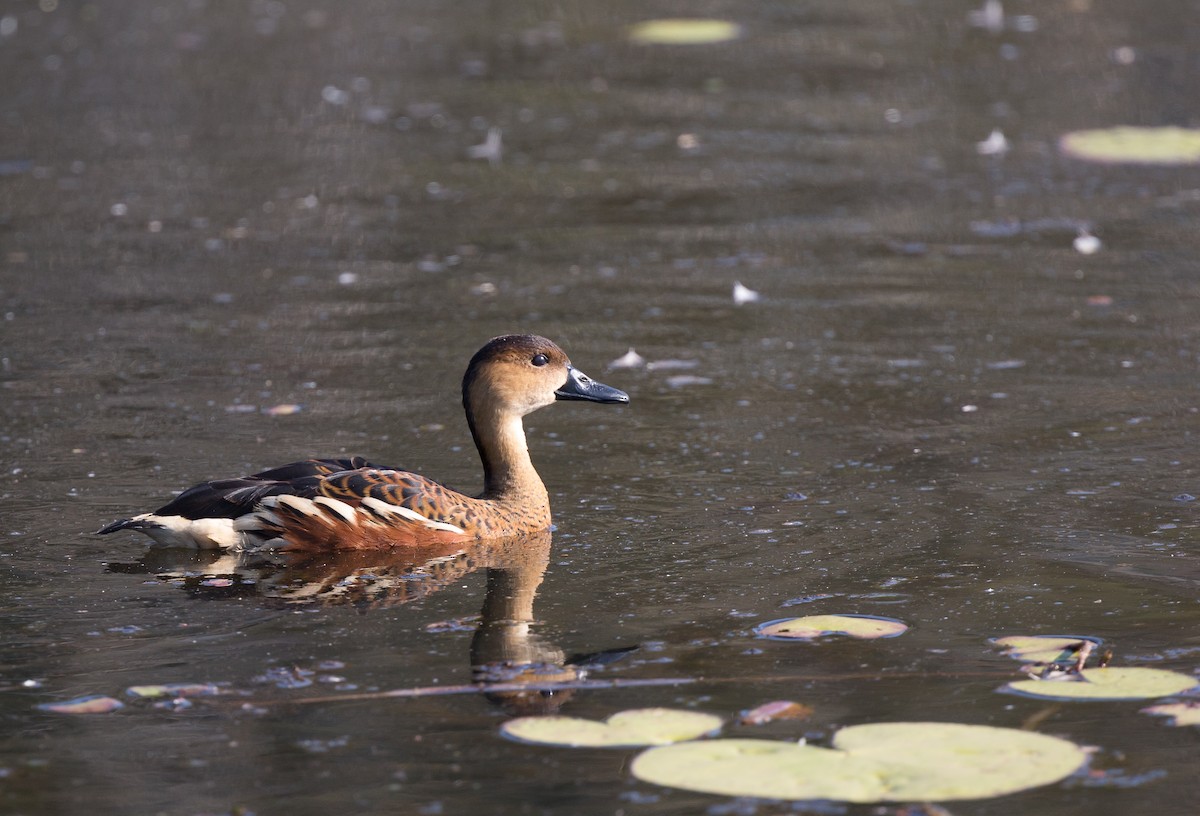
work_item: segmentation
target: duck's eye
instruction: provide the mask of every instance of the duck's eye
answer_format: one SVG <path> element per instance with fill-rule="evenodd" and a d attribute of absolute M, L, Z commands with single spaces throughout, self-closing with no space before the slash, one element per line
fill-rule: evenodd
<path fill-rule="evenodd" d="M 540 353 L 534 356 L 531 360 L 531 363 L 535 366 L 539 367 L 547 365 L 549 361 L 548 355 Z"/>

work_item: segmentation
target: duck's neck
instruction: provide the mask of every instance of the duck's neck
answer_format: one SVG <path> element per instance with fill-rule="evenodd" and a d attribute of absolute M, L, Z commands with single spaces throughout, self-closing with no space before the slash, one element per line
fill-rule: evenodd
<path fill-rule="evenodd" d="M 499 412 L 485 413 L 478 417 L 468 409 L 468 419 L 484 470 L 484 491 L 480 498 L 493 500 L 532 503 L 545 507 L 548 503 L 548 494 L 530 459 L 522 418 L 519 414 Z"/>

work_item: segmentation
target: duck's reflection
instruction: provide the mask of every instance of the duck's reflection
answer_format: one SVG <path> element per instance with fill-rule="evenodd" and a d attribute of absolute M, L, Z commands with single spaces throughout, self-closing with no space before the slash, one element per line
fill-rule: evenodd
<path fill-rule="evenodd" d="M 473 680 L 484 685 L 504 683 L 504 691 L 489 692 L 487 697 L 513 714 L 553 713 L 572 695 L 569 689 L 554 689 L 554 685 L 579 680 L 588 667 L 607 662 L 629 650 L 616 650 L 593 656 L 566 658 L 561 648 L 537 634 L 534 601 L 549 562 L 552 539 L 550 531 L 462 544 L 378 551 L 354 551 L 312 555 L 222 553 L 154 548 L 133 564 L 108 564 L 109 571 L 150 574 L 205 599 L 251 596 L 273 604 L 351 605 L 363 611 L 406 604 L 426 597 L 479 569 L 487 570 L 486 591 L 480 617 L 469 647 Z M 513 684 L 529 686 L 527 690 L 512 690 Z"/>

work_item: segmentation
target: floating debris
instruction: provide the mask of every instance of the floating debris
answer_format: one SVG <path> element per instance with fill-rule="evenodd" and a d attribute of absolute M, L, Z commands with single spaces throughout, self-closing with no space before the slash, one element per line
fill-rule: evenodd
<path fill-rule="evenodd" d="M 1004 12 L 1002 3 L 998 0 L 986 0 L 981 8 L 969 12 L 967 19 L 970 26 L 983 29 L 993 34 L 1002 32 L 1004 28 Z"/>
<path fill-rule="evenodd" d="M 976 143 L 975 147 L 977 154 L 985 156 L 1004 156 L 1011 148 L 1010 143 L 1004 135 L 999 129 L 993 129 L 987 138 L 983 141 Z"/>
<path fill-rule="evenodd" d="M 647 370 L 652 371 L 687 370 L 693 369 L 699 366 L 699 360 L 669 359 L 651 361 L 646 364 Z"/>
<path fill-rule="evenodd" d="M 681 388 L 696 385 L 710 385 L 714 381 L 710 378 L 686 374 L 684 375 L 676 375 L 666 378 L 666 385 L 671 388 Z"/>
<path fill-rule="evenodd" d="M 38 704 L 37 709 L 49 712 L 67 714 L 92 714 L 109 713 L 125 707 L 121 701 L 111 697 L 100 695 L 91 695 L 57 703 Z"/>
<path fill-rule="evenodd" d="M 1173 127 L 1141 127 L 1120 126 L 1110 128 L 1068 132 L 1059 139 L 1059 148 L 1066 155 L 1073 158 L 1101 163 L 1120 163 L 1166 165 L 1183 165 L 1200 163 L 1200 129 Z"/>
<path fill-rule="evenodd" d="M 424 627 L 424 631 L 431 633 L 473 632 L 479 627 L 480 617 L 477 615 L 465 617 L 438 621 L 428 624 Z"/>
<path fill-rule="evenodd" d="M 626 369 L 639 368 L 646 365 L 646 360 L 631 347 L 625 354 L 609 363 L 607 369 Z"/>
<path fill-rule="evenodd" d="M 1080 229 L 1076 237 L 1073 242 L 1074 249 L 1081 254 L 1086 255 L 1092 255 L 1099 251 L 1102 247 L 1102 243 L 1099 238 L 1091 234 L 1085 229 Z"/>
<path fill-rule="evenodd" d="M 742 27 L 734 22 L 718 19 L 690 18 L 669 18 L 644 21 L 630 27 L 628 36 L 631 41 L 639 44 L 694 45 L 710 44 L 730 41 L 741 37 Z"/>
<path fill-rule="evenodd" d="M 738 723 L 745 725 L 760 725 L 780 720 L 788 720 L 805 719 L 812 715 L 813 711 L 811 707 L 792 701 L 774 701 L 759 706 L 742 714 Z"/>
<path fill-rule="evenodd" d="M 347 104 L 351 98 L 349 93 L 332 85 L 326 85 L 321 92 L 321 98 L 326 102 L 333 105 L 342 106 Z"/>
<path fill-rule="evenodd" d="M 492 167 L 500 164 L 502 160 L 503 150 L 502 130 L 497 127 L 489 127 L 484 143 L 468 147 L 467 152 L 468 157 L 474 159 L 486 159 Z"/>
<path fill-rule="evenodd" d="M 287 416 L 297 414 L 303 410 L 303 406 L 299 404 L 281 404 L 262 409 L 263 413 L 269 416 Z"/>
<path fill-rule="evenodd" d="M 748 303 L 760 301 L 762 297 L 760 293 L 745 286 L 739 281 L 735 281 L 732 290 L 732 297 L 735 305 L 740 306 Z"/>
<path fill-rule="evenodd" d="M 263 674 L 253 678 L 253 682 L 263 684 L 273 685 L 281 689 L 294 689 L 312 686 L 314 671 L 299 668 L 271 667 Z"/>
<path fill-rule="evenodd" d="M 212 696 L 221 693 L 216 685 L 208 683 L 175 683 L 173 684 L 166 684 L 131 686 L 125 692 L 128 696 L 140 699 L 151 699 L 161 697 L 179 697 Z"/>
<path fill-rule="evenodd" d="M 1149 707 L 1141 710 L 1144 713 L 1160 716 L 1168 716 L 1173 718 L 1170 724 L 1174 726 L 1200 726 L 1200 702 L 1182 702 Z"/>

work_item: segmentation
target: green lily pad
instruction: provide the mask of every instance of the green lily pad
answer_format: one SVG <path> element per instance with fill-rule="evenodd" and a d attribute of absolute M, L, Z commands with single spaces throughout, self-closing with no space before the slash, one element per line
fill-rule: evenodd
<path fill-rule="evenodd" d="M 1120 127 L 1069 132 L 1060 138 L 1059 145 L 1063 153 L 1074 158 L 1105 163 L 1130 163 L 1164 165 L 1200 164 L 1200 130 L 1176 127 Z"/>
<path fill-rule="evenodd" d="M 1200 702 L 1180 702 L 1182 703 L 1166 704 L 1141 709 L 1143 713 L 1162 716 L 1168 716 L 1173 718 L 1171 725 L 1176 726 L 1200 726 Z"/>
<path fill-rule="evenodd" d="M 841 635 L 862 639 L 874 639 L 896 637 L 908 630 L 907 625 L 895 619 L 874 616 L 840 614 L 836 615 L 816 615 L 771 621 L 755 627 L 755 634 L 769 638 L 810 640 L 830 635 Z"/>
<path fill-rule="evenodd" d="M 1003 648 L 1006 655 L 1018 660 L 1042 664 L 1063 663 L 1071 663 L 1075 661 L 1080 644 L 1087 640 L 1097 647 L 1103 643 L 1101 639 L 1089 637 L 1059 636 L 1008 636 L 991 639 L 992 643 Z"/>
<path fill-rule="evenodd" d="M 648 44 L 685 45 L 718 43 L 734 40 L 741 36 L 741 27 L 734 22 L 718 19 L 686 18 L 648 20 L 631 26 L 629 30 L 629 39 L 635 43 Z"/>
<path fill-rule="evenodd" d="M 56 713 L 71 714 L 91 714 L 108 713 L 123 708 L 124 704 L 120 701 L 111 697 L 100 695 L 91 695 L 61 702 L 41 704 L 37 706 L 40 710 Z"/>
<path fill-rule="evenodd" d="M 703 713 L 660 708 L 645 708 L 619 712 L 603 723 L 591 720 L 562 716 L 524 717 L 510 720 L 501 726 L 501 734 L 519 741 L 575 747 L 620 747 L 658 745 L 693 739 L 715 732 L 721 728 L 723 721 L 720 717 Z"/>
<path fill-rule="evenodd" d="M 762 740 L 713 740 L 650 748 L 635 759 L 631 768 L 635 777 L 655 784 L 728 796 L 746 796 L 792 800 L 818 799 L 862 803 L 897 801 L 941 801 L 992 797 L 1049 784 L 1067 777 L 1087 761 L 1082 748 L 1062 739 L 1014 729 L 948 723 L 884 723 L 844 728 L 833 737 L 833 749 Z"/>
<path fill-rule="evenodd" d="M 1002 689 L 1031 697 L 1067 700 L 1125 700 L 1148 699 L 1180 693 L 1196 686 L 1198 682 L 1196 678 L 1176 672 L 1142 667 L 1108 667 L 1090 669 L 1051 680 L 1026 680 L 1011 682 Z"/>

